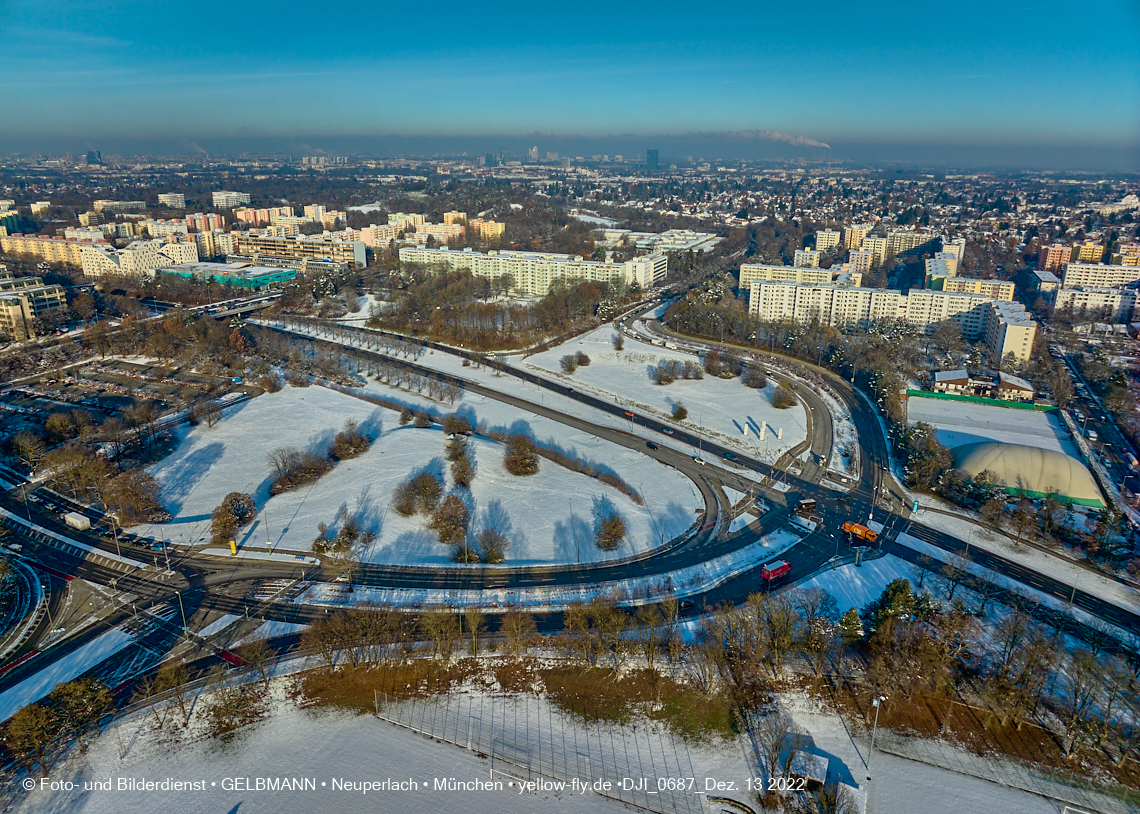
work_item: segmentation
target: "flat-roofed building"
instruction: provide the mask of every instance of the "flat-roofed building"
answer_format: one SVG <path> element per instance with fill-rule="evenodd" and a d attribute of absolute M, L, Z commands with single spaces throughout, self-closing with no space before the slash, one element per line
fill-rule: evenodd
<path fill-rule="evenodd" d="M 182 193 L 160 193 L 157 197 L 158 204 L 169 208 L 178 209 L 185 209 L 185 195 Z"/>
<path fill-rule="evenodd" d="M 1018 402 L 1033 402 L 1035 392 L 1033 386 L 1026 380 L 1008 373 L 984 374 L 971 376 L 965 368 L 956 370 L 939 371 L 934 374 L 934 392 L 979 397 Z"/>
<path fill-rule="evenodd" d="M 742 264 L 739 273 L 739 289 L 748 290 L 755 280 L 768 281 L 788 281 L 804 284 L 830 284 L 832 280 L 832 270 L 800 266 L 782 266 L 763 264 Z"/>
<path fill-rule="evenodd" d="M 800 267 L 819 268 L 821 259 L 822 252 L 815 250 L 805 249 L 795 250 L 793 266 Z"/>
<path fill-rule="evenodd" d="M 934 232 L 918 229 L 890 230 L 886 237 L 887 242 L 886 251 L 886 256 L 897 256 L 910 252 L 914 252 L 933 247 L 934 242 L 938 239 Z"/>
<path fill-rule="evenodd" d="M 1019 303 L 992 300 L 984 296 L 918 289 L 913 289 L 907 294 L 894 290 L 823 285 L 805 285 L 782 281 L 770 282 L 757 280 L 750 285 L 749 312 L 767 321 L 825 324 L 840 328 L 866 327 L 880 320 L 894 319 L 909 323 L 928 333 L 933 333 L 942 322 L 953 322 L 967 339 L 984 339 L 992 353 L 998 353 L 997 359 L 1013 352 L 1019 359 L 1028 359 L 1037 326 Z"/>
<path fill-rule="evenodd" d="M 87 241 L 71 240 L 55 237 L 16 234 L 0 237 L 0 251 L 9 254 L 22 255 L 38 261 L 54 264 L 72 266 L 77 268 L 82 265 L 81 249 L 91 244 Z"/>
<path fill-rule="evenodd" d="M 22 341 L 36 336 L 35 325 L 36 318 L 66 305 L 66 293 L 63 287 L 56 285 L 44 285 L 40 277 L 28 277 L 18 278 L 0 267 L 0 336 L 11 341 Z"/>
<path fill-rule="evenodd" d="M 1073 247 L 1071 261 L 1077 263 L 1099 263 L 1103 257 L 1105 248 L 1101 245 L 1090 241 L 1082 244 L 1077 244 Z"/>
<path fill-rule="evenodd" d="M 488 242 L 501 239 L 505 231 L 505 224 L 501 222 L 480 219 L 478 218 L 470 222 L 471 227 L 474 228 L 479 239 Z"/>
<path fill-rule="evenodd" d="M 1113 322 L 1132 322 L 1135 318 L 1138 292 L 1135 288 L 1081 287 L 1066 287 L 1056 291 L 1054 307 L 1059 311 L 1069 311 L 1098 321 Z"/>
<path fill-rule="evenodd" d="M 815 249 L 818 251 L 825 251 L 839 246 L 841 241 L 841 233 L 836 230 L 821 230 L 816 232 L 815 241 Z"/>
<path fill-rule="evenodd" d="M 196 262 L 169 266 L 158 269 L 156 273 L 178 276 L 199 281 L 211 280 L 227 286 L 257 290 L 293 280 L 298 276 L 296 270 L 254 265 L 249 263 L 229 263 Z"/>
<path fill-rule="evenodd" d="M 1012 301 L 1014 297 L 1015 283 L 997 280 L 961 277 L 947 277 L 942 282 L 941 290 L 948 293 L 965 293 L 981 295 L 990 299 Z"/>
<path fill-rule="evenodd" d="M 111 275 L 126 275 L 149 279 L 160 268 L 172 265 L 199 261 L 197 242 L 178 243 L 160 240 L 134 241 L 123 249 L 87 244 L 82 251 L 82 269 L 85 277 L 98 279 Z"/>
<path fill-rule="evenodd" d="M 145 201 L 127 201 L 97 200 L 93 202 L 93 209 L 97 212 L 104 213 L 108 212 L 119 213 L 137 212 L 145 209 L 147 205 Z"/>
<path fill-rule="evenodd" d="M 843 246 L 847 249 L 858 249 L 866 236 L 870 234 L 874 227 L 874 224 L 853 224 L 844 228 L 843 233 Z"/>
<path fill-rule="evenodd" d="M 348 241 L 318 236 L 272 237 L 256 234 L 252 232 L 239 234 L 237 249 L 238 254 L 253 256 L 263 255 L 297 260 L 314 259 L 327 259 L 337 262 L 346 262 L 357 268 L 363 268 L 366 264 L 366 245 L 360 241 Z"/>
<path fill-rule="evenodd" d="M 889 242 L 886 236 L 869 235 L 864 237 L 859 246 L 860 251 L 872 253 L 873 259 L 873 265 L 877 267 L 885 263 L 888 256 Z"/>
<path fill-rule="evenodd" d="M 443 214 L 443 224 L 466 224 L 468 220 L 466 212 L 452 210 Z"/>
<path fill-rule="evenodd" d="M 212 193 L 212 200 L 214 208 L 225 209 L 231 209 L 241 205 L 250 203 L 251 199 L 250 194 L 240 192 L 221 190 Z"/>
<path fill-rule="evenodd" d="M 852 273 L 864 275 L 869 275 L 875 266 L 875 256 L 872 251 L 854 250 L 849 253 L 849 262 Z"/>
<path fill-rule="evenodd" d="M 612 284 L 636 284 L 645 289 L 661 285 L 668 271 L 667 257 L 663 254 L 649 254 L 621 263 L 585 260 L 578 256 L 562 254 L 506 251 L 482 253 L 469 250 L 459 251 L 404 246 L 399 252 L 401 264 L 443 271 L 469 271 L 477 276 L 504 281 L 507 288 L 526 295 L 541 296 L 547 294 L 554 283 L 579 281 Z"/>
<path fill-rule="evenodd" d="M 1060 270 L 1064 265 L 1070 261 L 1072 252 L 1071 248 L 1061 243 L 1056 243 L 1048 246 L 1042 246 L 1038 252 L 1038 269 L 1051 272 Z"/>
<path fill-rule="evenodd" d="M 1140 280 L 1140 266 L 1111 265 L 1096 263 L 1082 263 L 1070 262 L 1063 266 L 1062 284 L 1063 288 L 1084 287 L 1120 287 Z"/>

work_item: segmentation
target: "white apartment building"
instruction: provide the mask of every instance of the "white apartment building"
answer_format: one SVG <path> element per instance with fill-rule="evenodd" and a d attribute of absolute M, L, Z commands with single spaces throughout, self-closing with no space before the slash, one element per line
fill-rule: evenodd
<path fill-rule="evenodd" d="M 152 277 L 157 269 L 182 263 L 197 262 L 199 258 L 197 242 L 182 243 L 166 242 L 161 240 L 135 241 L 123 249 L 116 250 L 104 245 L 87 245 L 80 250 L 84 277 L 101 278 L 111 274 L 137 276 L 147 278 Z"/>
<path fill-rule="evenodd" d="M 822 252 L 817 250 L 803 249 L 795 251 L 793 265 L 796 267 L 819 268 Z"/>
<path fill-rule="evenodd" d="M 819 285 L 803 285 L 787 282 L 768 282 L 756 280 L 751 286 L 748 312 L 766 321 L 827 324 L 838 328 L 865 327 L 882 319 L 895 319 L 907 322 L 926 332 L 933 332 L 939 323 L 950 321 L 958 325 L 967 339 L 985 339 L 992 355 L 1001 358 L 1012 351 L 1019 359 L 1028 360 L 1037 326 L 1020 304 L 993 300 L 975 294 L 959 294 L 913 288 L 907 295 L 895 290 Z"/>
<path fill-rule="evenodd" d="M 944 236 L 941 241 L 942 247 L 941 253 L 948 253 L 954 255 L 959 266 L 960 266 L 964 259 L 966 242 L 965 238 L 950 239 Z"/>
<path fill-rule="evenodd" d="M 303 213 L 305 218 L 312 220 L 320 221 L 323 217 L 327 210 L 324 205 L 312 204 L 304 207 Z"/>
<path fill-rule="evenodd" d="M 934 242 L 937 238 L 933 232 L 922 230 L 893 230 L 887 233 L 887 239 L 886 253 L 892 255 L 897 255 L 923 247 Z"/>
<path fill-rule="evenodd" d="M 1089 287 L 1120 287 L 1140 280 L 1140 266 L 1108 265 L 1096 263 L 1079 263 L 1071 262 L 1063 265 L 1062 288 Z"/>
<path fill-rule="evenodd" d="M 836 230 L 821 230 L 816 232 L 815 247 L 817 251 L 826 251 L 840 245 L 841 233 Z"/>
<path fill-rule="evenodd" d="M 1068 310 L 1106 321 L 1121 322 L 1133 322 L 1137 304 L 1138 292 L 1132 288 L 1085 287 L 1064 287 L 1055 293 L 1055 307 L 1059 310 Z"/>
<path fill-rule="evenodd" d="M 170 208 L 185 209 L 185 195 L 182 193 L 162 193 L 157 196 L 158 204 Z"/>
<path fill-rule="evenodd" d="M 886 260 L 888 253 L 889 242 L 887 236 L 867 235 L 861 242 L 859 248 L 863 252 L 870 252 L 872 255 L 872 261 L 874 266 L 881 266 Z"/>
<path fill-rule="evenodd" d="M 140 230 L 146 230 L 152 238 L 167 237 L 177 235 L 188 235 L 188 228 L 185 222 L 181 220 L 146 220 L 138 223 L 137 225 Z"/>
<path fill-rule="evenodd" d="M 106 239 L 103 228 L 91 226 L 93 227 L 69 227 L 64 229 L 63 237 L 67 240 L 74 240 L 88 242 L 104 242 Z"/>
<path fill-rule="evenodd" d="M 612 284 L 623 282 L 627 284 L 636 283 L 644 289 L 659 285 L 667 275 L 668 263 L 665 254 L 650 254 L 622 263 L 583 260 L 580 256 L 508 251 L 482 253 L 469 250 L 459 251 L 404 246 L 399 253 L 401 263 L 438 270 L 457 271 L 466 270 L 475 275 L 492 279 L 508 278 L 510 290 L 530 296 L 545 296 L 556 281 L 585 281 Z"/>
<path fill-rule="evenodd" d="M 742 264 L 739 273 L 739 288 L 743 290 L 749 289 L 754 281 L 789 281 L 802 284 L 824 285 L 832 283 L 832 270 L 800 266 L 781 266 L 762 264 Z"/>
<path fill-rule="evenodd" d="M 247 193 L 224 191 L 216 191 L 212 193 L 212 200 L 214 209 L 231 209 L 244 204 L 249 204 L 251 200 L 251 196 Z"/>
<path fill-rule="evenodd" d="M 846 249 L 857 249 L 861 244 L 863 239 L 870 234 L 874 227 L 874 224 L 854 224 L 844 228 L 843 235 L 843 247 Z"/>
<path fill-rule="evenodd" d="M 874 267 L 875 263 L 875 254 L 870 251 L 857 250 L 849 252 L 849 258 L 850 272 L 865 275 L 870 273 Z"/>
<path fill-rule="evenodd" d="M 193 237 L 197 245 L 199 258 L 215 258 L 237 253 L 237 242 L 235 234 L 220 230 L 196 232 Z"/>

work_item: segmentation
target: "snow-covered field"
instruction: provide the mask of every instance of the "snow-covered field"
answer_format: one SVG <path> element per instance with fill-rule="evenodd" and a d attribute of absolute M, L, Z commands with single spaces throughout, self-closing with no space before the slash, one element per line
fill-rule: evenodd
<path fill-rule="evenodd" d="M 560 359 L 565 355 L 581 351 L 590 357 L 592 363 L 563 378 L 583 390 L 620 396 L 629 404 L 653 410 L 664 419 L 678 402 L 683 404 L 689 412 L 688 422 L 724 437 L 744 442 L 745 446 L 774 452 L 793 446 L 806 439 L 806 414 L 801 404 L 781 411 L 770 404 L 775 385 L 771 380 L 765 389 L 755 390 L 744 386 L 738 378 L 726 380 L 708 376 L 700 380 L 680 380 L 668 385 L 656 385 L 649 376 L 659 360 L 699 361 L 694 355 L 638 343 L 626 336 L 626 348 L 619 352 L 614 350 L 611 340 L 617 329 L 611 325 L 606 325 L 527 359 L 525 365 L 544 373 L 561 375 Z M 765 439 L 758 439 L 763 426 Z"/>
<path fill-rule="evenodd" d="M 910 579 L 914 568 L 906 561 L 892 555 L 882 557 L 863 562 L 857 567 L 853 564 L 847 564 L 818 574 L 809 580 L 798 584 L 797 588 L 806 589 L 815 587 L 825 590 L 835 598 L 840 612 L 845 612 L 852 608 L 861 609 L 871 601 L 879 597 L 886 586 L 895 579 L 903 578 Z"/>
<path fill-rule="evenodd" d="M 409 477 L 427 471 L 445 478 L 448 491 L 453 491 L 442 430 L 398 426 L 398 414 L 323 387 L 291 388 L 268 394 L 231 411 L 213 428 L 199 426 L 190 431 L 173 453 L 151 469 L 161 485 L 161 498 L 175 519 L 167 525 L 137 528 L 136 532 L 166 537 L 177 543 L 196 541 L 208 534 L 210 513 L 230 491 L 250 492 L 258 510 L 257 520 L 243 530 L 240 544 L 298 551 L 309 550 L 322 522 L 334 530 L 341 507 L 357 517 L 363 530 L 376 532 L 376 540 L 359 556 L 367 562 L 398 564 L 443 564 L 450 561 L 450 550 L 438 542 L 422 517 L 404 518 L 388 508 L 394 488 Z M 636 452 L 486 399 L 470 397 L 451 408 L 434 405 L 440 414 L 456 411 L 473 421 L 533 435 L 539 443 L 572 452 L 619 475 L 644 495 L 646 506 L 639 506 L 618 490 L 542 459 L 539 474 L 521 479 L 507 474 L 502 465 L 503 445 L 475 437 L 469 445 L 478 470 L 472 489 L 458 491 L 471 512 L 473 534 L 491 526 L 505 533 L 512 542 L 507 564 L 528 564 L 577 561 L 579 550 L 583 563 L 626 556 L 658 546 L 691 526 L 702 500 L 693 483 L 684 476 Z M 341 463 L 313 485 L 272 497 L 268 494 L 272 475 L 267 453 L 282 446 L 324 451 L 349 417 L 376 440 L 363 456 Z M 603 552 L 593 544 L 595 519 L 614 511 L 626 520 L 627 538 L 615 551 Z M 417 407 L 423 400 L 372 382 L 369 390 Z"/>
<path fill-rule="evenodd" d="M 991 441 L 1024 445 L 1061 452 L 1075 458 L 1080 456 L 1062 422 L 1051 414 L 1037 411 L 1001 407 L 954 400 L 914 397 L 907 401 L 907 416 L 911 423 L 923 421 L 932 425 L 940 442 L 950 448 L 972 443 Z"/>

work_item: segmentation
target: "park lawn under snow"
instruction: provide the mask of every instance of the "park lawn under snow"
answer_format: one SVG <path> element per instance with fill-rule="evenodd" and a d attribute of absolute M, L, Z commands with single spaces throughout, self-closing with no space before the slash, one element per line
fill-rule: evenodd
<path fill-rule="evenodd" d="M 258 518 L 243 530 L 239 544 L 265 547 L 267 534 L 276 549 L 309 551 L 322 521 L 335 531 L 340 507 L 357 516 L 364 531 L 375 531 L 376 540 L 359 556 L 367 562 L 391 564 L 446 564 L 452 551 L 438 542 L 423 517 L 404 518 L 389 508 L 397 484 L 424 470 L 445 477 L 447 493 L 453 491 L 442 430 L 399 427 L 397 413 L 324 387 L 309 387 L 270 393 L 229 412 L 214 428 L 195 427 L 169 457 L 151 469 L 161 486 L 161 498 L 175 520 L 141 531 L 184 543 L 208 536 L 210 513 L 229 491 L 250 492 L 258 509 Z M 468 444 L 478 470 L 471 490 L 457 490 L 471 512 L 473 534 L 489 526 L 505 532 L 512 542 L 507 564 L 531 564 L 576 561 L 579 546 L 583 562 L 626 556 L 657 546 L 691 526 L 702 500 L 690 480 L 642 455 L 582 433 L 574 436 L 552 421 L 539 428 L 533 417 L 495 402 L 494 417 L 486 403 L 464 403 L 437 410 L 441 414 L 457 410 L 477 422 L 487 415 L 491 424 L 535 435 L 539 443 L 555 444 L 615 472 L 646 496 L 646 506 L 638 506 L 619 490 L 540 458 L 540 473 L 522 478 L 509 475 L 502 466 L 503 445 L 474 436 Z M 340 464 L 314 484 L 270 498 L 271 470 L 266 453 L 285 445 L 324 452 L 347 418 L 355 419 L 375 440 L 368 453 Z M 595 519 L 610 511 L 625 518 L 628 537 L 615 551 L 603 552 L 593 544 Z M 386 397 L 405 395 L 378 384 Z"/>
<path fill-rule="evenodd" d="M 591 364 L 564 378 L 583 390 L 600 391 L 621 397 L 633 405 L 654 410 L 664 418 L 671 413 L 675 404 L 682 403 L 689 412 L 688 423 L 695 424 L 712 433 L 772 452 L 791 447 L 805 440 L 807 431 L 805 410 L 800 404 L 781 411 L 770 404 L 776 384 L 770 380 L 766 388 L 756 390 L 744 386 L 739 378 L 723 379 L 707 375 L 701 380 L 677 381 L 668 385 L 655 385 L 650 374 L 659 360 L 699 361 L 694 355 L 643 344 L 626 337 L 624 351 L 615 351 L 611 342 L 616 330 L 612 325 L 606 325 L 527 359 L 526 366 L 561 375 L 560 358 L 581 351 L 590 357 Z M 765 427 L 765 441 L 757 438 L 761 427 Z M 783 438 L 776 438 L 780 429 Z"/>
<path fill-rule="evenodd" d="M 902 578 L 911 580 L 914 567 L 902 559 L 889 554 L 879 558 L 864 561 L 858 566 L 848 564 L 820 573 L 796 586 L 801 589 L 818 588 L 826 591 L 835 598 L 840 614 L 852 608 L 861 609 L 873 600 L 878 598 L 889 583 L 896 579 Z"/>

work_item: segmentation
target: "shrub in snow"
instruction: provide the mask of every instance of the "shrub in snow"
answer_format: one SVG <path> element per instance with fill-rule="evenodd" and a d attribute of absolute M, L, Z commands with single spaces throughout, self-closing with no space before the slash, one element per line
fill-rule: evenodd
<path fill-rule="evenodd" d="M 524 434 L 514 434 L 507 439 L 507 447 L 504 460 L 504 465 L 508 472 L 514 475 L 523 476 L 536 474 L 539 470 L 539 463 L 536 448 L 532 440 Z"/>
<path fill-rule="evenodd" d="M 796 405 L 796 399 L 793 388 L 787 382 L 782 382 L 776 389 L 771 402 L 773 407 L 780 409 L 786 409 Z"/>
<path fill-rule="evenodd" d="M 679 422 L 685 420 L 688 416 L 688 410 L 679 402 L 674 404 L 672 415 L 673 420 Z"/>
<path fill-rule="evenodd" d="M 600 519 L 595 532 L 595 543 L 604 550 L 612 550 L 619 545 L 626 534 L 626 529 L 624 521 L 619 515 L 610 515 Z"/>
<path fill-rule="evenodd" d="M 469 511 L 461 499 L 455 495 L 450 495 L 443 501 L 431 523 L 431 527 L 436 533 L 441 543 L 454 546 L 462 544 L 466 536 L 467 527 L 469 522 Z"/>
<path fill-rule="evenodd" d="M 560 364 L 562 371 L 568 374 L 573 374 L 578 366 L 576 355 L 571 354 L 561 357 Z"/>
<path fill-rule="evenodd" d="M 359 431 L 357 423 L 351 419 L 347 419 L 343 430 L 335 436 L 331 452 L 332 456 L 338 460 L 344 460 L 355 457 L 365 452 L 369 449 L 371 441 Z"/>

